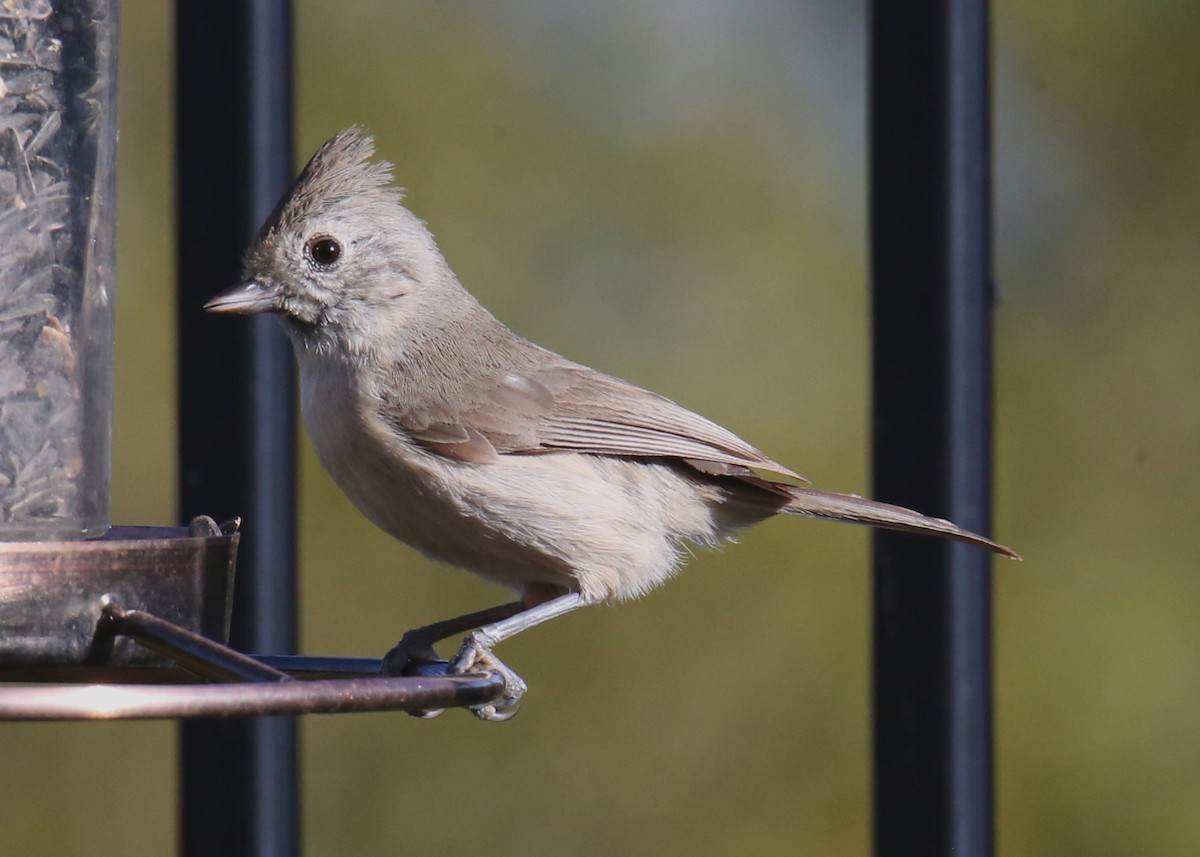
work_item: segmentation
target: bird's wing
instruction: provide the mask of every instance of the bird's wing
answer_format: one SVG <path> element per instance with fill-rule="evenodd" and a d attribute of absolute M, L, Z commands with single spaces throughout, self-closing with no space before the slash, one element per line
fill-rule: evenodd
<path fill-rule="evenodd" d="M 729 431 L 661 396 L 614 377 L 565 361 L 511 371 L 477 382 L 461 393 L 461 405 L 454 407 L 441 403 L 418 410 L 394 408 L 384 412 L 392 424 L 429 450 L 450 457 L 482 464 L 497 460 L 500 455 L 543 454 L 568 451 L 604 455 L 681 459 L 702 472 L 718 475 L 745 476 L 757 469 L 803 479 Z"/>

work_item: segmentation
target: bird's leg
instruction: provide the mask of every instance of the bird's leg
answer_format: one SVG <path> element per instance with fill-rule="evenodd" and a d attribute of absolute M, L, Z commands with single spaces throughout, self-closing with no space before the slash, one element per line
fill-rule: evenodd
<path fill-rule="evenodd" d="M 439 660 L 432 644 L 446 638 L 512 617 L 524 609 L 523 602 L 517 601 L 434 623 L 407 631 L 398 643 L 384 656 L 381 673 L 385 675 L 402 675 L 411 665 Z"/>
<path fill-rule="evenodd" d="M 495 671 L 505 679 L 505 694 L 500 700 L 472 708 L 473 712 L 481 719 L 495 721 L 507 720 L 515 715 L 521 698 L 528 688 L 523 679 L 500 661 L 492 652 L 493 647 L 523 631 L 582 606 L 586 603 L 580 593 L 569 593 L 516 613 L 498 621 L 480 627 L 468 635 L 458 653 L 451 662 L 449 672 L 459 674 L 475 671 Z"/>

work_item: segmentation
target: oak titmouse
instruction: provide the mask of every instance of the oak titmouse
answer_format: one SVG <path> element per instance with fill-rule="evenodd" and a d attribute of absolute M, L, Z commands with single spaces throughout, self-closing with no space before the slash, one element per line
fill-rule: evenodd
<path fill-rule="evenodd" d="M 403 206 L 388 163 L 373 161 L 374 140 L 358 127 L 334 136 L 316 153 L 258 235 L 246 257 L 247 281 L 206 304 L 213 313 L 275 313 L 281 318 L 298 360 L 303 419 L 322 464 L 359 510 L 382 529 L 434 559 L 472 571 L 517 593 L 519 602 L 410 632 L 387 660 L 397 670 L 412 657 L 432 657 L 432 642 L 476 627 L 451 666 L 460 673 L 480 663 L 498 666 L 490 647 L 514 633 L 582 605 L 639 596 L 673 575 L 690 544 L 713 545 L 774 514 L 822 518 L 940 535 L 1016 557 L 1010 549 L 944 521 L 889 504 L 798 486 L 801 477 L 720 426 L 650 391 L 568 360 L 513 334 L 461 287 L 424 224 Z M 508 670 L 511 699 L 480 714 L 496 719 L 509 715 L 524 685 Z"/>

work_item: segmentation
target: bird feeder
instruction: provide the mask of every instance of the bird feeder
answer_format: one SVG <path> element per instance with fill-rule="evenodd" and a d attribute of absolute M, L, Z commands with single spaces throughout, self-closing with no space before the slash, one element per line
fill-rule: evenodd
<path fill-rule="evenodd" d="M 393 709 L 414 711 L 488 703 L 505 691 L 498 675 L 448 676 L 434 664 L 418 676 L 379 677 L 379 659 L 252 657 L 227 648 L 239 527 L 198 517 L 189 527 L 109 527 L 109 499 L 114 335 L 117 0 L 0 0 L 0 682 L 22 682 L 23 686 L 0 686 L 0 719 L 80 719 L 215 716 Z"/>

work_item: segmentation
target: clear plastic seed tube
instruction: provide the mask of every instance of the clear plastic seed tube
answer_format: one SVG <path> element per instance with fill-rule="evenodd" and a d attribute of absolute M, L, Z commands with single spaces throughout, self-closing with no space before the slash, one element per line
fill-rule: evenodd
<path fill-rule="evenodd" d="M 107 531 L 111 435 L 115 234 L 116 68 L 118 25 L 118 0 L 0 0 L 0 540 L 47 540 L 95 537 Z"/>

